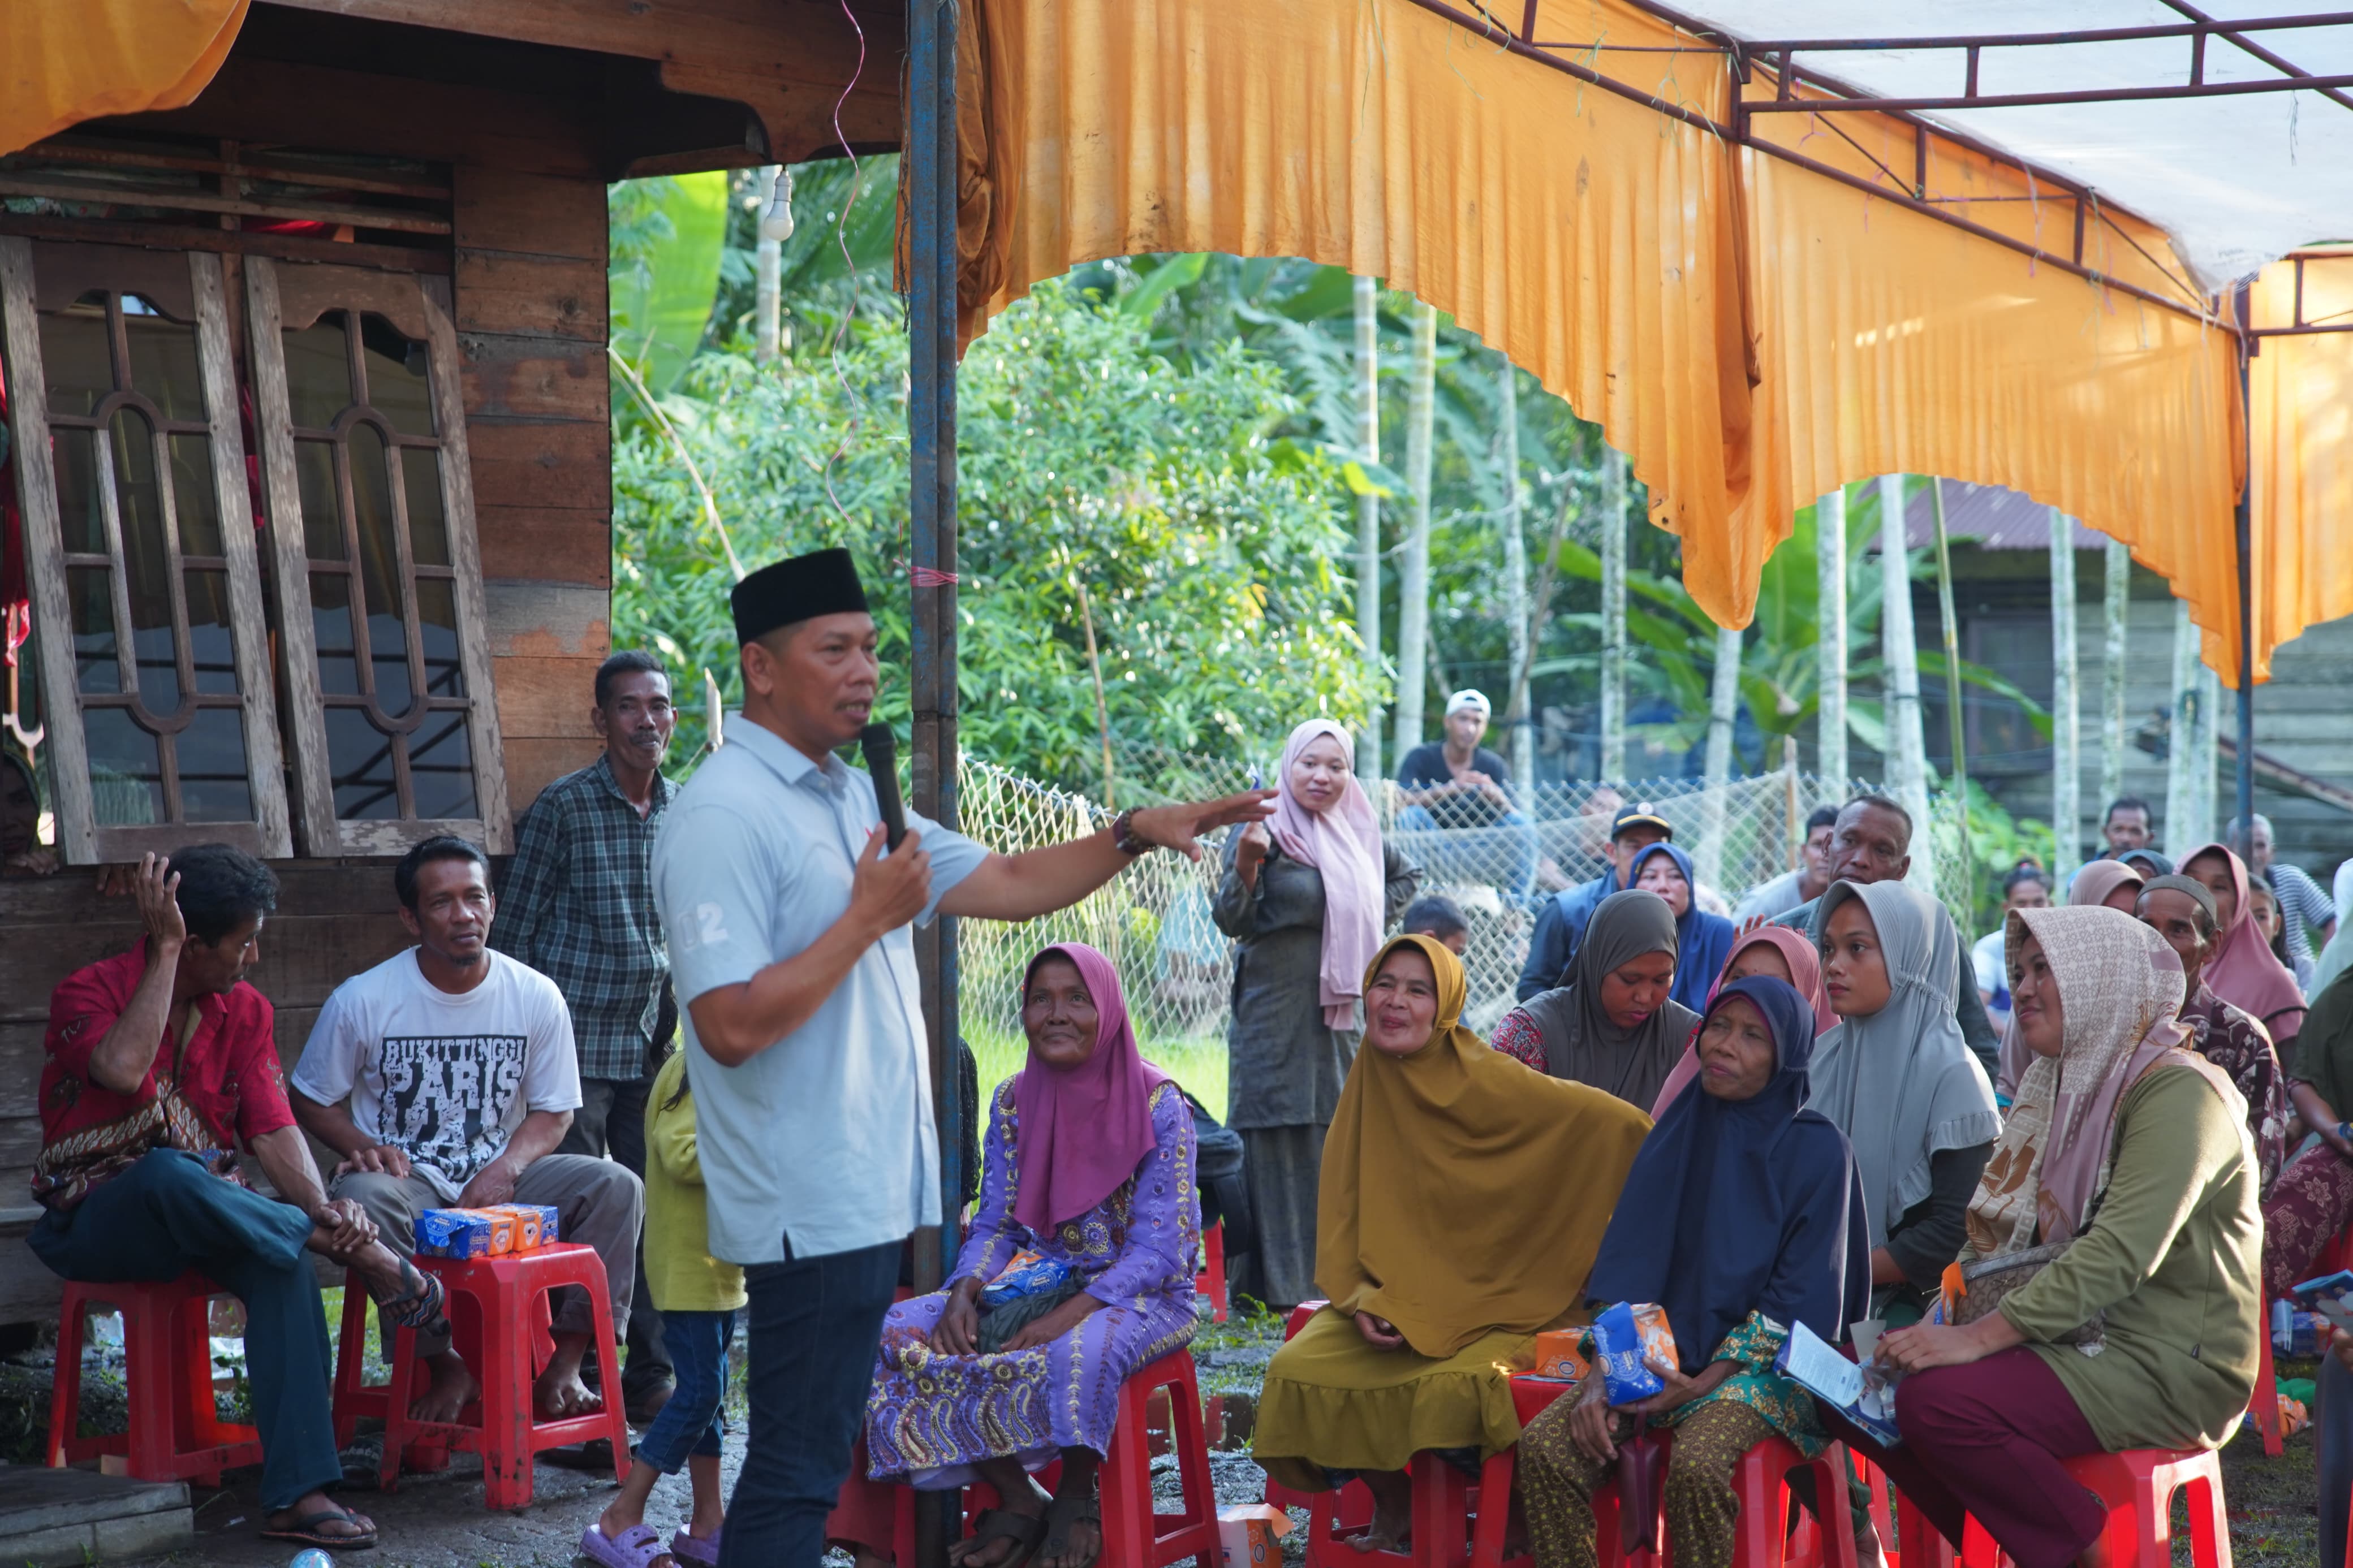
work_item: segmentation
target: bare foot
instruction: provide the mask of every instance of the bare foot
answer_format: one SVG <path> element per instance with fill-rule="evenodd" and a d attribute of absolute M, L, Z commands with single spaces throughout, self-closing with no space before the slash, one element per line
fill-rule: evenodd
<path fill-rule="evenodd" d="M 450 1350 L 427 1359 L 432 1379 L 427 1390 L 412 1403 L 410 1414 L 412 1420 L 440 1423 L 455 1422 L 465 1406 L 478 1395 L 479 1384 L 459 1356 Z"/>
<path fill-rule="evenodd" d="M 603 1409 L 601 1396 L 588 1389 L 579 1375 L 576 1364 L 567 1365 L 560 1356 L 541 1373 L 534 1385 L 534 1405 L 542 1420 L 559 1420 L 594 1413 Z"/>

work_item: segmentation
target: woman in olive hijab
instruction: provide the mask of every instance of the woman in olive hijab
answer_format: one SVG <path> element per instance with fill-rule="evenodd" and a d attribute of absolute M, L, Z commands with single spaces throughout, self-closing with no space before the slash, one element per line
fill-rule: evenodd
<path fill-rule="evenodd" d="M 1670 998 L 1677 964 L 1677 924 L 1670 906 L 1655 893 L 1636 888 L 1613 894 L 1598 906 L 1561 985 L 1505 1014 L 1494 1031 L 1494 1048 L 1549 1076 L 1596 1087 L 1648 1111 L 1697 1026 L 1697 1014 Z"/>

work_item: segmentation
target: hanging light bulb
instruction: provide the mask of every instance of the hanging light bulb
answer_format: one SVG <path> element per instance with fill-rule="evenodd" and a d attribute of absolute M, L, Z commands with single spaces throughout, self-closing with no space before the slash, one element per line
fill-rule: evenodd
<path fill-rule="evenodd" d="M 771 202 L 759 222 L 759 233 L 765 238 L 780 244 L 791 238 L 795 226 L 791 205 L 793 181 L 790 168 L 779 169 L 774 184 Z"/>

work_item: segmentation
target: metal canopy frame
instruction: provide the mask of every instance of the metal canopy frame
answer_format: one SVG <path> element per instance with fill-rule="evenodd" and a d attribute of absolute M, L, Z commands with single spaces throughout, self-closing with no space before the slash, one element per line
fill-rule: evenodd
<path fill-rule="evenodd" d="M 1915 37 L 1743 39 L 1651 0 L 1628 3 L 1697 39 L 1699 49 L 1538 38 L 1539 0 L 1525 0 L 1519 27 L 1509 27 L 1482 0 L 1461 0 L 1467 11 L 1446 0 L 1409 0 L 1505 50 L 1746 148 L 1871 194 L 2046 265 L 2231 334 L 2238 341 L 2242 407 L 2246 402 L 2248 363 L 2267 337 L 2353 332 L 2353 320 L 2306 322 L 2302 304 L 2304 268 L 2309 259 L 2353 259 L 2353 252 L 2296 253 L 2295 309 L 2287 327 L 2257 328 L 2252 321 L 2245 284 L 2227 297 L 2203 294 L 2149 253 L 2113 216 L 2129 210 L 2103 200 L 2084 184 L 1958 131 L 1921 119 L 1918 111 L 2165 100 L 2308 90 L 2353 110 L 2353 75 L 2315 75 L 2257 41 L 2256 34 L 2353 25 L 2353 11 L 2219 20 L 2183 0 L 2163 0 L 2183 23 L 2025 34 L 1961 34 Z M 2181 84 L 2004 95 L 1978 91 L 1978 68 L 1983 49 L 2167 39 L 2189 42 L 2189 79 Z M 1932 137 L 2012 168 L 2073 201 L 2073 245 L 2063 256 L 1948 211 L 1927 189 L 1928 148 Z M 1914 133 L 1915 168 L 1908 181 L 1829 121 L 1823 124 L 1873 164 L 1886 184 L 1823 163 L 1753 134 L 1756 114 L 1872 112 L 1908 124 Z M 1873 95 L 1799 65 L 1797 56 L 1896 50 L 1948 49 L 1964 55 L 1964 91 L 1958 96 L 1899 98 Z M 1728 122 L 1611 77 L 1590 63 L 1609 54 L 1717 53 L 1732 79 L 1732 109 Z M 2253 816 L 2253 687 L 2250 480 L 2233 508 L 2239 616 L 2237 818 Z M 2158 269 L 2180 291 L 2175 298 L 2117 278 L 2085 262 L 2088 223 L 2097 223 Z M 2217 38 L 2282 74 L 2277 78 L 2216 83 L 2206 77 L 2207 47 Z M 1761 68 L 1774 79 L 1772 99 L 1750 101 L 1743 91 Z"/>

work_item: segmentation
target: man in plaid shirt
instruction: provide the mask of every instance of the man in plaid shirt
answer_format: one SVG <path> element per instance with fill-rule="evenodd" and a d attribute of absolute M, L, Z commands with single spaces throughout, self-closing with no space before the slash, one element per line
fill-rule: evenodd
<path fill-rule="evenodd" d="M 608 657 L 596 674 L 592 721 L 606 748 L 596 763 L 549 784 L 522 819 L 519 846 L 500 889 L 491 944 L 554 980 L 572 1013 L 583 1100 L 557 1152 L 613 1158 L 642 1179 L 645 1167 L 644 1115 L 648 1093 L 675 1023 L 669 1005 L 669 963 L 649 874 L 650 850 L 673 792 L 659 770 L 677 722 L 667 676 L 657 658 L 630 650 Z M 658 1313 L 647 1300 L 631 1310 L 622 1394 L 630 1422 L 641 1425 L 666 1403 L 674 1381 Z"/>

